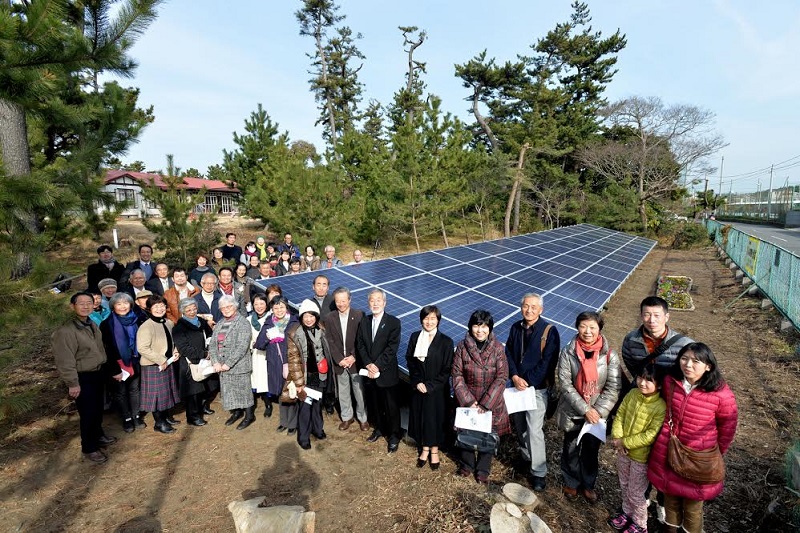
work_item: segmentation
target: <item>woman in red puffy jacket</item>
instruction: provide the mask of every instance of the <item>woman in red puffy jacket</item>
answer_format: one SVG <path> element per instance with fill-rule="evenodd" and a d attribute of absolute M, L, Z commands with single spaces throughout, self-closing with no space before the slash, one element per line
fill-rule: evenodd
<path fill-rule="evenodd" d="M 701 484 L 685 479 L 672 470 L 667 461 L 667 450 L 671 432 L 677 436 L 681 443 L 695 450 L 705 450 L 718 445 L 722 455 L 726 453 L 734 438 L 738 417 L 738 411 L 734 395 L 721 376 L 715 356 L 707 345 L 700 343 L 690 343 L 681 350 L 669 376 L 665 380 L 662 391 L 667 406 L 664 424 L 651 452 L 648 463 L 648 479 L 665 497 L 665 531 L 675 532 L 681 527 L 688 533 L 703 532 L 703 502 L 717 497 L 723 491 L 723 482 Z"/>

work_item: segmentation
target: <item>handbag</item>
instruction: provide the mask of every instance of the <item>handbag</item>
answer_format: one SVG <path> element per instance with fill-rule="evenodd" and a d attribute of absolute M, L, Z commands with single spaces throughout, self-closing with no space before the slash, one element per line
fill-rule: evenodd
<path fill-rule="evenodd" d="M 668 426 L 670 434 L 667 449 L 667 464 L 680 477 L 699 484 L 710 484 L 722 482 L 725 476 L 725 466 L 718 444 L 704 450 L 696 450 L 687 446 L 680 441 L 674 430 L 671 401 L 670 406 L 670 415 Z M 672 396 L 674 400 L 674 387 L 673 385 Z"/>
<path fill-rule="evenodd" d="M 189 367 L 192 379 L 197 382 L 201 382 L 208 378 L 211 373 L 214 373 L 208 371 L 208 368 L 213 368 L 213 366 L 209 360 L 205 359 L 201 359 L 199 364 L 189 363 Z"/>
<path fill-rule="evenodd" d="M 463 449 L 475 451 L 482 453 L 488 453 L 495 454 L 499 441 L 499 436 L 496 432 L 487 433 L 469 429 L 464 429 L 458 428 L 456 438 L 456 446 Z"/>

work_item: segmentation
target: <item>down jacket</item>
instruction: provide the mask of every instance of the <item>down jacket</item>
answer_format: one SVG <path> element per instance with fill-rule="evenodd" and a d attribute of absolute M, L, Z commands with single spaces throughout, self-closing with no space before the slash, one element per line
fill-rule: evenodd
<path fill-rule="evenodd" d="M 290 380 L 299 389 L 305 386 L 307 382 L 307 365 L 308 353 L 307 342 L 302 326 L 298 322 L 287 327 L 285 335 L 288 340 L 287 347 L 288 375 L 279 400 L 285 403 L 294 403 L 297 399 L 290 398 L 288 388 Z M 332 368 L 332 361 L 330 357 L 330 351 L 324 328 L 320 322 L 320 331 L 323 354 L 315 354 L 317 365 L 324 358 L 328 360 L 328 369 Z M 326 380 L 331 378 L 333 374 L 329 371 Z"/>
<path fill-rule="evenodd" d="M 560 395 L 556 412 L 556 425 L 563 431 L 568 432 L 577 430 L 582 426 L 586 412 L 593 407 L 603 419 L 607 419 L 617 400 L 621 384 L 620 377 L 620 362 L 617 353 L 609 347 L 607 339 L 603 335 L 603 345 L 600 354 L 596 354 L 598 375 L 597 392 L 587 403 L 575 388 L 574 384 L 580 369 L 580 364 L 576 351 L 576 338 L 572 339 L 561 351 L 558 362 L 557 371 L 557 378 L 560 385 Z"/>
<path fill-rule="evenodd" d="M 652 449 L 648 463 L 648 478 L 659 491 L 669 495 L 699 501 L 705 501 L 715 498 L 722 492 L 724 482 L 712 484 L 698 484 L 680 477 L 667 466 L 667 446 L 670 435 L 669 422 L 671 412 L 676 435 L 683 444 L 697 450 L 709 449 L 718 444 L 724 456 L 734 438 L 738 419 L 738 410 L 734 395 L 727 385 L 723 384 L 719 389 L 711 392 L 695 389 L 687 394 L 681 382 L 672 377 L 666 377 L 662 390 L 667 406 L 666 417 L 660 433 Z"/>
<path fill-rule="evenodd" d="M 621 351 L 624 364 L 628 371 L 634 377 L 640 373 L 644 363 L 650 355 L 647 350 L 643 336 L 643 327 L 640 327 L 628 333 L 623 340 Z M 682 336 L 671 345 L 660 355 L 655 360 L 656 365 L 666 369 L 672 366 L 677 358 L 677 355 L 684 346 L 690 343 L 694 342 L 690 337 L 684 336 L 669 327 L 663 342 L 668 342 L 677 335 Z"/>
<path fill-rule="evenodd" d="M 637 387 L 631 390 L 623 400 L 617 414 L 614 418 L 611 436 L 616 439 L 622 439 L 622 444 L 628 451 L 628 457 L 632 460 L 646 465 L 652 445 L 655 441 L 661 429 L 665 416 L 666 409 L 664 399 L 657 393 L 645 397 Z"/>

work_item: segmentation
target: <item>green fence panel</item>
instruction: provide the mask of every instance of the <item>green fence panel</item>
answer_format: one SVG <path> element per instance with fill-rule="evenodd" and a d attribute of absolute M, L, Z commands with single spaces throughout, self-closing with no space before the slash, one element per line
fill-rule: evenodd
<path fill-rule="evenodd" d="M 747 234 L 730 226 L 726 226 L 714 220 L 705 220 L 705 226 L 709 235 L 745 273 L 787 318 L 793 323 L 796 328 L 800 329 L 800 257 L 778 246 Z"/>

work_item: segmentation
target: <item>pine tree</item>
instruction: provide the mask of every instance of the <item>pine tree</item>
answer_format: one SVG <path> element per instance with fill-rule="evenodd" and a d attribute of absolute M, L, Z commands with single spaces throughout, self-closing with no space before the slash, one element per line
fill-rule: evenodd
<path fill-rule="evenodd" d="M 143 197 L 158 208 L 161 215 L 160 220 L 145 218 L 141 221 L 148 230 L 156 234 L 155 245 L 167 252 L 163 261 L 188 267 L 199 252 L 206 253 L 220 241 L 220 234 L 214 230 L 214 213 L 197 212 L 196 207 L 204 204 L 206 189 L 193 194 L 187 192 L 179 167 L 174 167 L 173 155 L 167 155 L 167 172 L 161 177 L 167 187 L 164 191 L 153 182 L 142 187 Z"/>

